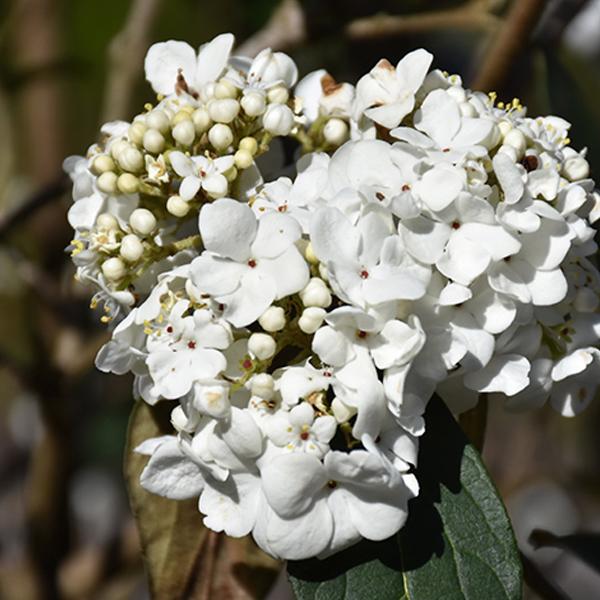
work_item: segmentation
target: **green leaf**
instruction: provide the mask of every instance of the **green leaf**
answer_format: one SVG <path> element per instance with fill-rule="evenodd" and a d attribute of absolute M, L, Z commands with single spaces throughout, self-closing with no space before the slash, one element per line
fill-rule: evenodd
<path fill-rule="evenodd" d="M 250 600 L 264 597 L 275 579 L 280 568 L 279 563 L 259 550 L 250 537 L 234 539 L 207 530 L 203 525 L 197 499 L 182 501 L 171 500 L 146 492 L 139 483 L 139 476 L 149 458 L 132 452 L 134 448 L 148 438 L 173 433 L 169 419 L 172 403 L 163 402 L 152 408 L 140 400 L 135 406 L 130 418 L 124 468 L 131 507 L 138 527 L 151 596 L 155 600 L 180 600 L 199 597 L 231 598 Z"/>
<path fill-rule="evenodd" d="M 518 551 L 505 509 L 477 451 L 470 445 L 462 431 L 441 400 L 435 397 L 430 401 L 426 414 L 427 430 L 421 441 L 417 474 L 421 487 L 420 496 L 409 503 L 409 519 L 398 536 L 380 543 L 364 542 L 328 559 L 290 562 L 288 568 L 291 584 L 299 600 L 358 600 L 376 598 L 403 600 L 479 600 L 484 597 L 497 599 L 516 600 L 521 598 L 522 570 Z"/>

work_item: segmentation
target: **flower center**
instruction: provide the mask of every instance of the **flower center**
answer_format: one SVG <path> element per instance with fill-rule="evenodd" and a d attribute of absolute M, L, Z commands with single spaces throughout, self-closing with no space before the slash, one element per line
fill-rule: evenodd
<path fill-rule="evenodd" d="M 304 431 L 300 433 L 300 438 L 305 441 L 309 439 L 310 435 L 309 432 L 305 431 Z"/>
<path fill-rule="evenodd" d="M 249 259 L 247 263 L 249 267 L 254 268 L 255 268 L 257 264 L 255 260 L 253 259 Z"/>
<path fill-rule="evenodd" d="M 194 341 L 189 341 L 187 345 L 189 349 L 195 349 L 196 347 L 196 342 Z"/>
<path fill-rule="evenodd" d="M 366 270 L 362 270 L 359 274 L 362 280 L 363 279 L 367 279 L 369 276 L 369 272 Z"/>

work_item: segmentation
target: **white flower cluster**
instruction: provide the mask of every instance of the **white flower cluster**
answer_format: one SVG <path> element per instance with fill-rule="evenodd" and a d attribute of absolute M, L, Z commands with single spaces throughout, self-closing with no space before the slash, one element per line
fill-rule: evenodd
<path fill-rule="evenodd" d="M 337 83 L 324 71 L 313 72 L 295 86 L 298 71 L 289 56 L 264 50 L 253 61 L 229 57 L 234 38 L 226 33 L 196 51 L 180 41 L 153 45 L 146 58 L 146 74 L 160 101 L 130 123 L 111 123 L 102 130 L 106 138 L 85 157 L 66 162 L 74 181 L 74 204 L 68 216 L 77 233 L 72 250 L 80 279 L 94 282 L 115 330 L 97 357 L 97 367 L 106 372 L 135 374 L 135 393 L 149 403 L 171 399 L 174 435 L 147 440 L 137 450 L 151 456 L 141 478 L 146 489 L 173 499 L 198 497 L 206 526 L 233 536 L 252 534 L 263 550 L 287 560 L 330 555 L 364 538 L 381 541 L 397 532 L 406 521 L 408 500 L 419 493 L 414 471 L 426 404 L 435 391 L 458 413 L 474 406 L 481 393 L 502 397 L 509 408 L 521 409 L 549 403 L 567 417 L 576 414 L 591 402 L 600 374 L 599 274 L 588 257 L 596 251 L 592 223 L 600 214 L 600 205 L 585 156 L 569 148 L 568 123 L 557 117 L 530 119 L 516 99 L 506 106 L 490 95 L 464 90 L 460 78 L 430 69 L 432 56 L 422 49 L 408 54 L 394 67 L 384 59 L 354 85 Z M 295 176 L 263 182 L 254 159 L 261 154 L 276 164 L 277 148 L 269 143 L 275 135 L 295 137 L 306 152 L 297 162 Z"/>

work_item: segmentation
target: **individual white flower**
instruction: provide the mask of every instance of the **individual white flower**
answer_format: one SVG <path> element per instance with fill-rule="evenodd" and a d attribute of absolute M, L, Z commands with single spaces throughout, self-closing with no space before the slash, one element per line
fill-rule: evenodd
<path fill-rule="evenodd" d="M 189 157 L 178 151 L 174 151 L 169 154 L 169 159 L 176 173 L 183 178 L 179 190 L 179 195 L 185 202 L 194 198 L 200 189 L 204 190 L 209 197 L 216 198 L 226 195 L 228 188 L 228 183 L 224 173 L 234 165 L 234 156 L 224 156 L 213 159 L 202 156 L 195 156 Z"/>
<path fill-rule="evenodd" d="M 413 110 L 415 102 L 415 94 L 421 86 L 433 59 L 430 53 L 422 49 L 418 49 L 408 54 L 400 60 L 395 68 L 385 59 L 379 61 L 375 67 L 358 81 L 356 88 L 355 118 L 358 119 L 363 112 L 367 117 L 389 129 L 395 127 Z"/>
<path fill-rule="evenodd" d="M 198 53 L 186 43 L 172 40 L 155 44 L 149 48 L 144 65 L 146 77 L 154 90 L 158 94 L 169 95 L 175 93 L 178 82 L 178 75 L 182 75 L 188 86 L 198 93 L 204 84 L 216 81 L 225 70 L 234 41 L 234 36 L 230 34 L 221 34 L 208 43 L 200 47 Z"/>
<path fill-rule="evenodd" d="M 301 228 L 294 219 L 284 214 L 268 213 L 258 220 L 248 206 L 230 199 L 220 199 L 202 208 L 199 223 L 200 231 L 206 250 L 192 265 L 192 280 L 196 286 L 225 304 L 224 318 L 237 327 L 242 327 L 256 320 L 274 301 L 299 291 L 305 286 L 308 280 L 308 267 L 294 244 L 301 234 Z"/>

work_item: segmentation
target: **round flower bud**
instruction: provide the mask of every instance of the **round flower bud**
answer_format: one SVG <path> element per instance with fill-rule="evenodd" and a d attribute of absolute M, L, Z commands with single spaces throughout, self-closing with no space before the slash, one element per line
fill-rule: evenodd
<path fill-rule="evenodd" d="M 144 236 L 150 234 L 155 228 L 157 224 L 157 221 L 155 217 L 149 210 L 142 208 L 138 208 L 133 211 L 129 219 L 129 224 L 134 231 L 140 235 Z"/>
<path fill-rule="evenodd" d="M 167 202 L 166 207 L 167 211 L 174 216 L 180 218 L 186 216 L 190 209 L 189 204 L 185 201 L 178 195 L 174 195 L 169 198 Z"/>
<path fill-rule="evenodd" d="M 111 214 L 106 212 L 99 215 L 96 220 L 96 229 L 115 230 L 119 228 L 118 220 Z"/>
<path fill-rule="evenodd" d="M 202 85 L 199 91 L 199 98 L 202 102 L 207 103 L 215 97 L 216 82 L 211 81 L 206 83 Z"/>
<path fill-rule="evenodd" d="M 503 144 L 511 146 L 515 149 L 517 153 L 517 157 L 520 158 L 524 153 L 526 149 L 527 145 L 526 139 L 522 132 L 517 129 L 512 128 L 504 137 Z"/>
<path fill-rule="evenodd" d="M 215 100 L 210 103 L 208 108 L 211 119 L 218 123 L 231 123 L 239 113 L 240 106 L 236 99 L 226 98 L 228 99 L 223 99 Z"/>
<path fill-rule="evenodd" d="M 130 173 L 122 173 L 118 178 L 117 182 L 117 186 L 119 191 L 125 194 L 132 194 L 138 191 L 139 186 L 139 182 L 138 178 L 134 175 Z"/>
<path fill-rule="evenodd" d="M 212 124 L 208 111 L 204 108 L 197 108 L 192 114 L 192 121 L 198 134 L 202 134 L 208 130 Z"/>
<path fill-rule="evenodd" d="M 185 121 L 191 121 L 191 113 L 188 111 L 184 110 L 180 110 L 175 114 L 171 120 L 171 126 L 173 127 L 178 124 Z"/>
<path fill-rule="evenodd" d="M 236 87 L 229 80 L 225 79 L 221 79 L 215 86 L 214 91 L 214 97 L 218 99 L 225 99 L 236 98 L 238 91 Z"/>
<path fill-rule="evenodd" d="M 143 136 L 147 128 L 144 122 L 140 121 L 136 121 L 128 128 L 128 137 L 131 142 L 139 146 L 143 145 Z"/>
<path fill-rule="evenodd" d="M 229 147 L 233 141 L 233 135 L 231 129 L 227 125 L 219 123 L 212 126 L 208 133 L 208 137 L 211 144 L 216 150 L 221 151 Z"/>
<path fill-rule="evenodd" d="M 274 332 L 282 330 L 285 326 L 286 322 L 285 312 L 283 308 L 278 306 L 270 306 L 261 316 L 258 320 L 259 323 L 264 330 L 268 332 Z"/>
<path fill-rule="evenodd" d="M 332 299 L 329 290 L 323 280 L 319 278 L 311 278 L 309 282 L 299 294 L 304 305 L 308 307 L 318 307 L 325 308 L 331 305 Z"/>
<path fill-rule="evenodd" d="M 108 280 L 113 282 L 121 280 L 125 276 L 126 272 L 126 268 L 123 262 L 120 258 L 115 257 L 111 257 L 106 260 L 102 265 L 102 271 L 104 275 Z"/>
<path fill-rule="evenodd" d="M 142 154 L 138 149 L 131 146 L 123 149 L 118 156 L 118 161 L 123 170 L 133 173 L 140 172 L 144 167 L 144 158 Z"/>
<path fill-rule="evenodd" d="M 151 153 L 156 154 L 162 152 L 165 146 L 165 140 L 162 134 L 158 130 L 154 129 L 149 129 L 144 133 L 143 140 L 143 145 L 146 150 Z"/>
<path fill-rule="evenodd" d="M 131 146 L 125 139 L 118 139 L 113 142 L 110 146 L 110 152 L 113 157 L 118 160 L 121 153 L 125 150 Z"/>
<path fill-rule="evenodd" d="M 214 175 L 209 178 L 205 179 L 203 183 L 203 189 L 210 197 L 214 198 L 218 198 L 222 197 L 226 195 L 228 190 L 228 182 L 227 178 L 223 175 Z"/>
<path fill-rule="evenodd" d="M 589 175 L 589 164 L 587 160 L 581 156 L 577 155 L 567 159 L 563 164 L 562 171 L 566 178 L 571 181 L 575 181 L 587 178 Z"/>
<path fill-rule="evenodd" d="M 270 335 L 262 333 L 253 333 L 248 340 L 248 351 L 259 360 L 266 360 L 274 356 L 276 349 L 276 342 Z"/>
<path fill-rule="evenodd" d="M 344 120 L 337 118 L 331 118 L 326 123 L 323 129 L 323 136 L 328 143 L 335 146 L 339 146 L 347 140 L 349 135 L 349 128 Z"/>
<path fill-rule="evenodd" d="M 477 112 L 475 108 L 471 103 L 467 102 L 461 102 L 459 105 L 460 112 L 463 117 L 468 117 L 473 118 L 478 116 Z"/>
<path fill-rule="evenodd" d="M 273 397 L 275 384 L 272 376 L 266 373 L 259 373 L 254 376 L 251 381 L 251 393 L 265 400 L 269 400 Z"/>
<path fill-rule="evenodd" d="M 288 101 L 289 97 L 289 93 L 287 89 L 283 86 L 279 85 L 272 88 L 268 91 L 267 96 L 269 102 L 274 103 L 284 104 Z"/>
<path fill-rule="evenodd" d="M 319 264 L 319 260 L 315 254 L 314 255 L 314 250 L 311 242 L 308 242 L 308 243 L 304 251 L 304 255 L 307 261 L 311 264 L 315 265 Z"/>
<path fill-rule="evenodd" d="M 99 175 L 106 172 L 114 170 L 116 165 L 113 159 L 108 155 L 102 154 L 104 155 L 99 155 L 94 158 L 91 165 L 91 169 L 94 174 Z"/>
<path fill-rule="evenodd" d="M 157 109 L 150 112 L 146 115 L 146 124 L 149 129 L 154 129 L 158 131 L 163 134 L 166 134 L 170 129 L 170 122 L 169 118 L 165 112 L 161 110 Z"/>
<path fill-rule="evenodd" d="M 194 142 L 195 134 L 195 127 L 191 120 L 186 120 L 180 122 L 173 127 L 172 134 L 174 140 L 180 144 L 186 146 L 190 146 Z"/>
<path fill-rule="evenodd" d="M 327 312 L 323 308 L 315 307 L 309 307 L 304 310 L 298 321 L 298 326 L 304 333 L 311 334 L 315 333 L 319 329 Z"/>
<path fill-rule="evenodd" d="M 241 100 L 241 106 L 246 114 L 251 117 L 256 117 L 262 115 L 266 109 L 266 104 L 264 95 L 257 92 L 251 92 L 244 95 Z"/>
<path fill-rule="evenodd" d="M 461 87 L 453 85 L 446 89 L 446 93 L 453 98 L 456 102 L 461 103 L 466 101 L 466 94 L 465 90 Z"/>
<path fill-rule="evenodd" d="M 508 121 L 503 120 L 498 123 L 497 124 L 501 134 L 503 138 L 513 129 L 513 124 Z"/>
<path fill-rule="evenodd" d="M 235 165 L 233 165 L 228 169 L 223 174 L 228 182 L 231 183 L 236 179 L 238 174 L 238 170 Z"/>
<path fill-rule="evenodd" d="M 332 409 L 333 415 L 338 423 L 343 423 L 348 421 L 357 413 L 357 409 L 346 404 L 338 398 L 336 396 L 332 401 L 331 407 Z"/>
<path fill-rule="evenodd" d="M 123 259 L 128 262 L 136 262 L 141 258 L 144 252 L 144 247 L 138 236 L 134 234 L 130 234 L 123 237 L 120 248 L 120 254 Z"/>
<path fill-rule="evenodd" d="M 96 181 L 98 189 L 105 193 L 111 194 L 117 192 L 117 174 L 111 171 L 103 173 L 98 177 Z"/>
<path fill-rule="evenodd" d="M 240 150 L 244 150 L 248 152 L 252 155 L 255 155 L 258 149 L 258 145 L 257 141 L 254 137 L 245 137 L 240 140 L 239 147 Z"/>
<path fill-rule="evenodd" d="M 284 136 L 289 134 L 294 125 L 294 114 L 288 106 L 279 104 L 273 104 L 268 106 L 267 110 L 263 117 L 263 125 L 265 130 L 274 135 Z"/>
<path fill-rule="evenodd" d="M 498 153 L 503 153 L 509 156 L 513 162 L 517 162 L 518 158 L 517 151 L 514 147 L 509 145 L 504 144 L 498 149 Z"/>
<path fill-rule="evenodd" d="M 252 154 L 247 151 L 243 150 L 239 150 L 235 153 L 234 158 L 236 167 L 240 169 L 246 169 L 252 165 L 254 161 Z"/>

